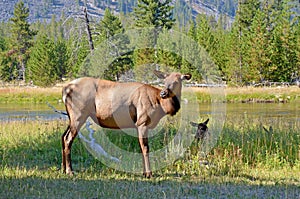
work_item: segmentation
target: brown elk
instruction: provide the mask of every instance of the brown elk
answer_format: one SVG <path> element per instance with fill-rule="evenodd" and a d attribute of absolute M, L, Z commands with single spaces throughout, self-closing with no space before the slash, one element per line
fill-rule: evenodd
<path fill-rule="evenodd" d="M 158 71 L 154 71 L 155 75 L 164 80 L 164 88 L 160 89 L 149 85 L 135 82 L 127 83 L 121 83 L 85 77 L 73 81 L 63 88 L 63 99 L 69 119 L 69 124 L 66 130 L 62 136 L 62 170 L 68 174 L 72 175 L 73 173 L 71 162 L 71 146 L 80 129 L 89 116 L 101 127 L 114 129 L 131 128 L 136 128 L 143 161 L 143 172 L 145 176 L 149 178 L 152 174 L 150 168 L 148 138 L 148 129 L 152 129 L 156 127 L 161 118 L 167 115 L 175 115 L 180 108 L 181 91 L 182 85 L 182 80 L 189 80 L 192 76 L 189 74 L 174 73 L 168 74 Z"/>

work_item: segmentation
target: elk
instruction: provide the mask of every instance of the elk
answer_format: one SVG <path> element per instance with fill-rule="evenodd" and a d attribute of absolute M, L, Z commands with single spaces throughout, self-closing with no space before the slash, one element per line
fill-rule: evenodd
<path fill-rule="evenodd" d="M 209 121 L 209 119 L 208 119 L 204 122 L 200 123 L 190 122 L 191 125 L 195 127 L 197 127 L 197 131 L 195 135 L 195 140 L 196 138 L 197 142 L 202 141 L 203 141 L 203 140 L 209 132 L 208 133 L 208 129 L 207 125 Z"/>
<path fill-rule="evenodd" d="M 164 88 L 160 89 L 150 85 L 136 82 L 125 83 L 115 82 L 87 77 L 77 79 L 72 81 L 62 89 L 62 95 L 63 99 L 69 119 L 69 124 L 66 130 L 62 136 L 62 166 L 63 172 L 68 174 L 73 175 L 73 171 L 71 161 L 71 149 L 73 141 L 76 137 L 80 129 L 89 117 L 100 126 L 104 128 L 116 129 L 133 128 L 137 128 L 137 135 L 142 155 L 143 167 L 143 173 L 145 177 L 149 178 L 153 175 L 150 169 L 149 155 L 148 134 L 148 129 L 152 129 L 156 127 L 161 118 L 167 115 L 173 116 L 179 111 L 181 95 L 182 81 L 191 79 L 191 74 L 172 73 L 168 74 L 158 71 L 153 72 L 159 78 L 164 80 Z"/>

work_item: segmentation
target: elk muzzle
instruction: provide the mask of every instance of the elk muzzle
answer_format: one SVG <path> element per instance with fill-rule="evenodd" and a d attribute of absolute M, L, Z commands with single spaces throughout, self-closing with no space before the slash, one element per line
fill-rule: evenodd
<path fill-rule="evenodd" d="M 164 89 L 160 92 L 160 96 L 162 99 L 166 99 L 169 95 L 169 90 L 168 89 Z"/>

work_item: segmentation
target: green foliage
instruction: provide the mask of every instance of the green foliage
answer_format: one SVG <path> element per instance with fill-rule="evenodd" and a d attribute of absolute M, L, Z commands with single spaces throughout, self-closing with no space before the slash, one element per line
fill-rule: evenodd
<path fill-rule="evenodd" d="M 239 21 L 239 25 L 240 25 L 242 29 L 248 29 L 251 25 L 256 14 L 257 10 L 259 10 L 261 5 L 261 2 L 258 0 L 245 0 L 247 1 L 238 0 L 238 4 L 237 19 Z"/>
<path fill-rule="evenodd" d="M 70 76 L 77 77 L 78 75 L 82 75 L 85 76 L 89 75 L 89 68 L 85 67 L 84 63 L 86 58 L 90 52 L 89 45 L 88 47 L 87 39 L 86 37 L 78 38 L 78 36 L 72 36 L 70 39 L 70 44 L 71 42 L 70 48 L 72 49 L 70 61 L 70 66 L 72 66 L 71 72 Z"/>
<path fill-rule="evenodd" d="M 160 69 L 166 71 L 170 72 L 171 71 L 179 71 L 180 69 L 181 62 L 181 58 L 179 54 L 179 50 L 178 50 L 180 45 L 178 41 L 174 41 L 170 39 L 171 34 L 170 34 L 168 30 L 164 29 L 160 35 L 157 42 L 157 47 L 158 49 L 156 53 L 157 61 L 157 62 L 160 66 Z"/>
<path fill-rule="evenodd" d="M 257 82 L 261 82 L 268 79 L 267 74 L 268 72 L 266 66 L 268 66 L 270 62 L 269 53 L 270 48 L 268 38 L 271 36 L 267 30 L 267 25 L 264 20 L 266 16 L 264 10 L 258 10 L 254 18 L 252 19 L 253 21 L 249 29 L 246 40 L 248 46 L 246 50 L 247 55 L 244 62 L 247 62 L 247 71 L 243 77 L 244 81 L 248 82 L 252 81 Z"/>
<path fill-rule="evenodd" d="M 170 5 L 171 1 L 171 0 L 160 1 L 154 0 L 138 0 L 138 3 L 136 8 L 134 8 L 135 22 L 136 27 L 144 28 L 147 27 L 152 27 L 156 29 L 171 29 L 174 24 L 174 20 L 172 15 L 172 11 L 173 7 Z"/>
<path fill-rule="evenodd" d="M 9 56 L 11 51 L 9 53 L 8 48 L 8 43 L 4 37 L 0 36 L 0 76 L 1 80 L 8 81 L 12 80 L 13 78 L 17 76 L 16 71 L 17 73 L 17 67 L 16 69 L 17 64 L 16 60 L 11 56 Z"/>
<path fill-rule="evenodd" d="M 69 70 L 69 56 L 68 49 L 65 42 L 63 41 L 54 42 L 46 36 L 42 35 L 42 36 L 38 37 L 36 45 L 33 47 L 32 51 L 31 56 L 28 62 L 28 80 L 33 81 L 34 85 L 45 86 L 50 86 L 54 84 L 58 80 L 60 80 L 68 74 Z"/>
<path fill-rule="evenodd" d="M 156 69 L 157 57 L 156 51 L 154 48 L 155 41 L 154 37 L 155 31 L 151 29 L 141 29 L 139 32 L 140 37 L 139 35 L 138 39 L 137 44 L 133 53 L 134 69 L 135 75 L 137 80 L 140 81 L 151 79 L 151 76 L 153 76 L 152 71 Z"/>
<path fill-rule="evenodd" d="M 196 39 L 201 47 L 208 51 L 209 52 L 214 46 L 214 36 L 211 29 L 212 29 L 211 24 L 210 24 L 206 15 L 198 15 L 196 19 L 197 26 L 196 29 Z"/>
<path fill-rule="evenodd" d="M 105 14 L 103 19 L 100 23 L 100 27 L 102 38 L 103 36 L 105 40 L 102 42 L 106 42 L 109 47 L 115 54 L 116 59 L 113 60 L 104 72 L 104 77 L 111 80 L 119 80 L 120 75 L 132 68 L 132 63 L 131 56 L 132 52 L 127 48 L 130 42 L 128 36 L 124 34 L 124 29 L 120 20 L 117 16 L 113 15 L 109 9 L 105 9 Z"/>
<path fill-rule="evenodd" d="M 58 40 L 55 44 L 54 55 L 53 55 L 55 60 L 53 61 L 55 62 L 54 71 L 56 75 L 56 80 L 62 81 L 64 79 L 62 78 L 69 77 L 70 75 L 71 70 L 70 61 L 70 53 L 69 44 L 67 41 L 63 40 Z"/>
<path fill-rule="evenodd" d="M 121 22 L 120 18 L 112 14 L 112 12 L 106 8 L 104 18 L 100 22 L 97 28 L 99 27 L 99 35 L 94 37 L 93 38 L 95 42 L 96 46 L 96 50 L 90 54 L 86 54 L 84 58 L 86 58 L 81 63 L 79 74 L 85 76 L 89 76 L 108 79 L 113 80 L 119 80 L 120 76 L 127 71 L 132 68 L 131 51 L 128 46 L 130 42 L 128 36 L 124 33 L 125 31 Z"/>
<path fill-rule="evenodd" d="M 297 49 L 295 45 L 295 37 L 292 26 L 294 25 L 291 19 L 293 15 L 293 8 L 287 1 L 283 1 L 281 6 L 280 10 L 276 11 L 276 16 L 273 21 L 278 24 L 274 27 L 272 37 L 270 42 L 271 44 L 271 56 L 270 54 L 271 63 L 269 69 L 269 78 L 275 81 L 283 82 L 287 82 L 291 80 L 292 74 L 294 74 L 297 70 L 296 66 L 297 60 L 296 54 L 295 50 Z"/>
<path fill-rule="evenodd" d="M 29 14 L 29 8 L 25 7 L 23 1 L 19 1 L 15 6 L 14 11 L 14 17 L 10 19 L 12 23 L 11 26 L 11 49 L 14 53 L 11 54 L 11 61 L 16 62 L 17 62 L 17 69 L 19 73 L 20 74 L 16 77 L 9 78 L 12 79 L 20 78 L 24 80 L 25 80 L 25 77 L 26 63 L 30 55 L 29 53 L 30 53 L 29 49 L 33 46 L 33 38 L 36 34 L 36 32 L 30 29 L 30 25 L 27 20 L 28 20 Z"/>
<path fill-rule="evenodd" d="M 294 0 L 274 1 L 260 1 L 256 0 L 242 1 L 237 1 L 238 8 L 235 19 L 229 27 L 228 7 L 232 8 L 233 1 L 224 2 L 212 0 L 206 0 L 202 3 L 208 3 L 223 12 L 216 22 L 214 17 L 202 15 L 195 16 L 195 20 L 191 20 L 191 12 L 188 8 L 189 2 L 175 2 L 171 7 L 171 1 L 157 1 L 153 0 L 125 1 L 119 0 L 126 15 L 116 16 L 107 8 L 103 17 L 97 25 L 91 20 L 91 28 L 99 34 L 93 34 L 93 41 L 100 48 L 105 48 L 107 52 L 98 52 L 96 61 L 89 63 L 91 57 L 84 28 L 81 21 L 74 18 L 66 19 L 64 15 L 58 20 L 54 15 L 49 23 L 44 22 L 28 23 L 29 10 L 22 1 L 16 4 L 14 15 L 10 22 L 1 22 L 0 27 L 0 77 L 4 82 L 23 78 L 23 74 L 30 78 L 33 73 L 29 74 L 24 73 L 28 67 L 27 62 L 31 56 L 38 61 L 36 49 L 41 47 L 38 43 L 40 36 L 33 41 L 38 29 L 39 35 L 43 35 L 53 42 L 53 52 L 49 57 L 53 56 L 48 64 L 52 71 L 47 73 L 52 83 L 59 81 L 66 77 L 90 76 L 106 78 L 112 80 L 118 80 L 123 73 L 132 69 L 138 81 L 142 81 L 148 78 L 152 78 L 152 70 L 160 68 L 165 71 L 175 71 L 188 72 L 193 75 L 192 81 L 202 82 L 216 67 L 218 71 L 213 74 L 219 76 L 230 85 L 245 85 L 267 81 L 276 82 L 288 82 L 295 81 L 300 75 L 300 42 L 299 13 L 298 2 Z M 140 40 L 131 45 L 132 35 L 126 36 L 125 31 L 135 27 L 146 28 L 139 33 Z M 171 33 L 175 30 L 184 34 L 198 45 L 193 45 L 182 37 Z M 113 3 L 111 1 L 103 2 L 97 1 L 99 7 Z M 136 6 L 132 14 L 127 13 L 130 6 Z M 176 27 L 174 27 L 175 22 L 174 17 L 177 21 Z M 188 15 L 179 17 L 183 13 Z M 49 81 L 43 85 L 50 85 Z M 173 40 L 173 36 L 177 41 Z"/>
<path fill-rule="evenodd" d="M 60 171 L 61 163 L 61 135 L 67 126 L 67 122 L 63 120 L 57 121 L 42 121 L 13 122 L 6 122 L 1 124 L 0 145 L 0 155 L 1 159 L 0 166 L 0 198 L 32 198 L 45 197 L 54 198 L 61 197 L 66 198 L 70 197 L 69 188 L 75 186 L 78 191 L 76 196 L 83 198 L 99 197 L 104 198 L 140 198 L 145 196 L 149 197 L 162 198 L 167 195 L 173 198 L 188 197 L 199 197 L 199 192 L 205 199 L 209 194 L 212 198 L 227 197 L 242 198 L 246 195 L 254 198 L 259 197 L 275 198 L 281 195 L 291 198 L 295 198 L 299 195 L 299 158 L 296 153 L 299 148 L 299 136 L 296 129 L 291 129 L 287 132 L 281 128 L 275 129 L 270 133 L 246 120 L 244 122 L 238 121 L 234 125 L 229 123 L 225 125 L 223 132 L 216 146 L 206 158 L 199 153 L 199 146 L 195 143 L 186 151 L 185 156 L 164 168 L 154 172 L 154 178 L 145 180 L 141 173 L 127 173 L 115 170 L 104 165 L 89 154 L 82 143 L 77 139 L 73 142 L 72 153 L 73 167 L 76 172 L 74 177 L 67 176 Z M 136 137 L 129 137 L 125 138 L 119 134 L 114 133 L 108 135 L 112 141 L 124 149 L 139 153 L 139 148 Z M 162 143 L 151 141 L 150 150 Z M 253 159 L 253 164 L 247 161 Z M 284 127 L 281 122 L 279 126 Z M 293 158 L 298 160 L 294 162 Z"/>
<path fill-rule="evenodd" d="M 54 42 L 44 35 L 42 35 L 37 39 L 37 43 L 36 44 L 32 50 L 31 57 L 28 62 L 28 67 L 27 80 L 28 78 L 31 82 L 32 80 L 35 85 L 42 86 L 52 86 L 55 81 L 56 80 L 54 68 L 55 67 L 54 52 L 55 46 Z"/>
<path fill-rule="evenodd" d="M 148 75 L 149 77 L 149 72 L 157 68 L 157 64 L 159 63 L 159 59 L 166 57 L 172 57 L 173 66 L 176 62 L 176 55 L 172 55 L 172 53 L 168 53 L 156 50 L 157 41 L 159 37 L 160 31 L 171 29 L 174 24 L 175 20 L 173 18 L 172 11 L 173 7 L 170 5 L 171 1 L 169 0 L 164 1 L 148 0 L 138 0 L 137 7 L 134 8 L 135 26 L 139 28 L 147 28 L 146 30 L 142 30 L 142 34 L 143 36 L 140 42 L 141 46 L 137 46 L 133 56 L 134 62 L 134 70 L 135 74 L 139 80 L 145 80 Z M 171 61 L 169 58 L 167 62 Z M 161 54 L 160 58 L 157 57 Z"/>

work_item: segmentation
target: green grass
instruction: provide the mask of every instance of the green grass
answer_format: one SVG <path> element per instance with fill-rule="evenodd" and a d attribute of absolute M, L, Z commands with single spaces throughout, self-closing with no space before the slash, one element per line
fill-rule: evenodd
<path fill-rule="evenodd" d="M 264 118 L 257 118 L 261 122 L 253 121 L 248 118 L 238 118 L 229 116 L 217 143 L 206 157 L 199 153 L 199 147 L 195 142 L 186 152 L 182 158 L 162 169 L 155 171 L 152 179 L 144 179 L 141 174 L 135 174 L 118 171 L 106 166 L 89 154 L 82 143 L 77 138 L 73 144 L 72 153 L 73 167 L 76 173 L 74 177 L 67 176 L 61 172 L 61 136 L 67 126 L 66 121 L 58 121 L 4 122 L 0 124 L 0 198 L 300 198 L 300 145 L 299 124 L 292 124 L 281 121 L 274 121 L 272 126 L 273 131 L 266 132 L 260 124 Z M 299 100 L 299 88 L 267 89 L 231 88 L 225 90 L 226 102 L 239 102 L 271 100 L 278 102 L 282 99 L 288 101 Z M 0 103 L 44 103 L 48 101 L 53 104 L 57 103 L 61 98 L 60 88 L 52 89 L 41 89 L 37 88 L 23 89 L 0 89 Z M 133 136 L 109 130 L 106 136 L 123 150 L 139 152 L 138 140 Z M 154 151 L 161 148 L 173 137 L 177 127 L 172 124 L 150 139 L 150 150 Z M 209 102 L 211 97 L 207 89 L 197 89 L 196 94 L 184 93 L 182 97 L 193 101 L 196 95 L 198 102 Z M 209 161 L 208 165 L 200 164 L 200 160 Z"/>
<path fill-rule="evenodd" d="M 19 104 L 30 103 L 39 104 L 48 102 L 51 103 L 56 103 L 60 101 L 61 101 L 61 88 L 30 88 L 32 87 L 26 88 L 18 87 L 14 87 L 12 88 L 0 88 L 0 103 L 12 103 Z"/>
<path fill-rule="evenodd" d="M 34 121 L 30 122 L 13 122 L 1 123 L 0 130 L 0 198 L 221 198 L 298 198 L 300 194 L 300 148 L 300 140 L 297 127 L 285 130 L 285 124 L 281 123 L 273 127 L 273 131 L 270 136 L 259 126 L 251 125 L 251 121 L 240 122 L 239 125 L 226 124 L 216 146 L 206 157 L 210 164 L 204 166 L 199 163 L 199 159 L 204 157 L 199 155 L 197 146 L 194 142 L 183 158 L 160 170 L 154 172 L 154 177 L 149 180 L 143 178 L 141 174 L 124 173 L 105 166 L 90 155 L 78 139 L 73 143 L 72 154 L 73 166 L 76 172 L 74 177 L 67 176 L 60 171 L 61 157 L 61 135 L 66 127 L 66 121 Z M 120 136 L 112 132 L 111 139 L 126 149 L 136 151 L 138 146 L 135 138 L 127 135 Z M 149 142 L 151 148 L 160 148 L 164 141 L 158 141 L 165 137 L 159 135 Z M 169 132 L 171 137 L 173 132 Z"/>
<path fill-rule="evenodd" d="M 300 99 L 299 88 L 295 86 L 289 87 L 265 87 L 261 88 L 249 87 L 239 87 L 237 88 L 233 87 L 223 88 L 225 89 L 219 88 L 185 88 L 184 98 L 190 99 L 188 97 L 196 95 L 198 103 L 209 102 L 213 99 L 215 101 L 217 96 L 215 92 L 219 92 L 222 101 L 233 103 L 241 102 L 245 103 L 254 102 L 264 103 L 262 102 L 275 103 L 283 103 L 294 101 L 299 101 Z"/>
<path fill-rule="evenodd" d="M 218 90 L 224 92 L 224 96 L 219 99 L 228 102 L 272 102 L 276 103 L 281 102 L 288 102 L 298 100 L 300 99 L 299 88 L 295 86 L 290 87 L 286 87 L 280 88 L 275 87 L 269 88 L 270 87 L 262 88 L 245 87 L 237 88 L 231 87 L 222 89 L 218 88 Z M 44 102 L 56 103 L 61 100 L 61 88 L 57 87 L 51 88 L 31 88 L 14 87 L 12 88 L 0 88 L 0 103 L 46 103 Z M 182 98 L 189 100 L 195 100 L 192 98 L 196 97 L 199 103 L 206 102 L 211 102 L 212 97 L 216 100 L 217 95 L 213 94 L 214 89 L 202 88 L 184 88 L 183 94 Z"/>

